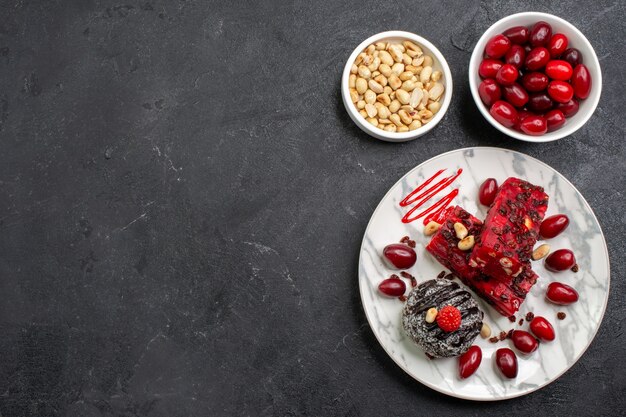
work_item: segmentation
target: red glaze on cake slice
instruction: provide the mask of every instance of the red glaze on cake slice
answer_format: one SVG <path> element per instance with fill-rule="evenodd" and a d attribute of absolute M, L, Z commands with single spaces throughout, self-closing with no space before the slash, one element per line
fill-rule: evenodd
<path fill-rule="evenodd" d="M 476 236 L 481 232 L 482 222 L 459 206 L 455 206 L 447 210 L 440 229 L 434 234 L 426 248 L 441 264 L 457 276 L 478 295 L 490 304 L 501 314 L 508 317 L 516 313 L 523 302 L 527 293 L 536 281 L 537 277 L 529 267 L 515 278 L 509 278 L 509 282 L 502 282 L 484 275 L 477 269 L 469 266 L 471 251 L 463 251 L 458 248 L 459 239 L 454 228 L 454 223 L 461 223 L 468 229 L 468 235 Z"/>
<path fill-rule="evenodd" d="M 477 240 L 472 252 L 469 263 L 472 267 L 477 267 L 483 274 L 497 279 L 506 284 L 511 283 L 513 279 L 518 278 L 523 273 L 530 277 L 524 270 L 531 268 L 529 262 L 533 246 L 537 242 L 539 227 L 547 209 L 548 196 L 541 188 L 521 179 L 510 177 L 500 187 L 495 199 L 488 212 L 482 232 Z"/>
<path fill-rule="evenodd" d="M 456 275 L 465 283 L 473 276 L 479 275 L 479 271 L 475 268 L 469 267 L 469 258 L 472 250 L 464 251 L 458 248 L 459 239 L 456 235 L 454 227 L 454 223 L 460 223 L 464 225 L 470 235 L 477 237 L 481 231 L 482 227 L 482 222 L 459 206 L 456 206 L 448 210 L 440 228 L 433 236 L 426 248 L 441 264 L 450 270 Z"/>

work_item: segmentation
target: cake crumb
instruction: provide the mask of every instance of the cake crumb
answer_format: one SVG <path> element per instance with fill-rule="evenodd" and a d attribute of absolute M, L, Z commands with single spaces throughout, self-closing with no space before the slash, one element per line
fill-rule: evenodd
<path fill-rule="evenodd" d="M 526 315 L 526 321 L 530 322 L 531 321 L 534 319 L 534 313 L 530 312 L 529 311 Z"/>
<path fill-rule="evenodd" d="M 509 322 L 510 320 L 513 324 L 516 320 L 516 319 L 515 315 L 513 315 L 509 317 Z"/>
<path fill-rule="evenodd" d="M 496 336 L 492 337 L 488 340 L 492 343 L 497 343 L 499 340 L 500 339 Z"/>
<path fill-rule="evenodd" d="M 518 323 L 521 327 L 522 326 L 524 322 L 524 318 L 521 318 Z"/>
<path fill-rule="evenodd" d="M 557 318 L 560 320 L 564 320 L 566 317 L 566 313 L 562 312 L 558 312 L 557 314 Z"/>
<path fill-rule="evenodd" d="M 407 299 L 406 295 L 402 295 L 397 298 L 402 302 L 406 302 Z"/>
<path fill-rule="evenodd" d="M 578 264 L 575 264 L 571 269 L 571 271 L 575 273 L 579 271 L 579 267 Z"/>
<path fill-rule="evenodd" d="M 505 340 L 507 336 L 507 332 L 503 331 L 501 331 L 499 335 L 499 340 L 501 341 Z"/>

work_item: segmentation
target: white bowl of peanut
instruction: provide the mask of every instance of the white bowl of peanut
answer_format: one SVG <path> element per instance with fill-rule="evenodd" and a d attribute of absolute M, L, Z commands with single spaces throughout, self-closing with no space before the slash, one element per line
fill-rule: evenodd
<path fill-rule="evenodd" d="M 437 48 L 425 39 L 412 33 L 401 31 L 387 31 L 375 35 L 362 42 L 349 57 L 343 72 L 341 84 L 343 102 L 348 113 L 357 126 L 370 135 L 382 140 L 392 142 L 405 142 L 423 135 L 436 126 L 442 119 L 450 104 L 452 93 L 452 76 L 446 60 Z"/>

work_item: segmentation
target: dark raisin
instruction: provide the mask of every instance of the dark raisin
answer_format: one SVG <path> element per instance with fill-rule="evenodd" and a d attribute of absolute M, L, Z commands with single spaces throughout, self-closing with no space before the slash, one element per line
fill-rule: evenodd
<path fill-rule="evenodd" d="M 523 325 L 524 321 L 524 320 L 525 319 L 521 318 L 518 323 L 518 325 L 521 325 L 519 326 Z"/>
<path fill-rule="evenodd" d="M 571 269 L 572 272 L 577 273 L 579 271 L 579 267 L 578 264 L 575 264 Z"/>
<path fill-rule="evenodd" d="M 406 295 L 401 295 L 403 296 L 399 296 L 398 299 L 402 302 L 406 302 L 407 298 Z"/>
<path fill-rule="evenodd" d="M 533 320 L 534 318 L 534 313 L 530 312 L 528 312 L 525 317 L 527 322 L 529 322 Z"/>
<path fill-rule="evenodd" d="M 516 320 L 516 319 L 515 315 L 513 315 L 509 317 L 509 319 L 511 322 L 515 322 Z"/>
<path fill-rule="evenodd" d="M 443 278 L 445 275 L 446 274 L 445 271 L 441 271 L 438 275 L 437 278 Z"/>
<path fill-rule="evenodd" d="M 562 312 L 558 312 L 557 314 L 557 318 L 560 320 L 564 320 L 566 317 L 566 313 Z"/>
<path fill-rule="evenodd" d="M 492 337 L 488 340 L 492 343 L 497 343 L 499 340 L 499 338 L 495 336 L 493 337 Z"/>

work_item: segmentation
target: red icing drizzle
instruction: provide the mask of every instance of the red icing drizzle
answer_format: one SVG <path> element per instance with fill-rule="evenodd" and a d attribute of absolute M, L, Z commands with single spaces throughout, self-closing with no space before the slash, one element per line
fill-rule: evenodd
<path fill-rule="evenodd" d="M 399 203 L 402 208 L 416 203 L 405 215 L 402 219 L 402 223 L 409 223 L 425 216 L 424 225 L 431 221 L 438 221 L 445 217 L 447 207 L 458 193 L 458 189 L 454 189 L 429 207 L 424 209 L 420 212 L 413 216 L 414 213 L 433 197 L 457 179 L 462 174 L 462 169 L 459 169 L 456 174 L 443 178 L 433 185 L 428 187 L 445 169 L 438 171 L 432 176 L 410 193 Z"/>

